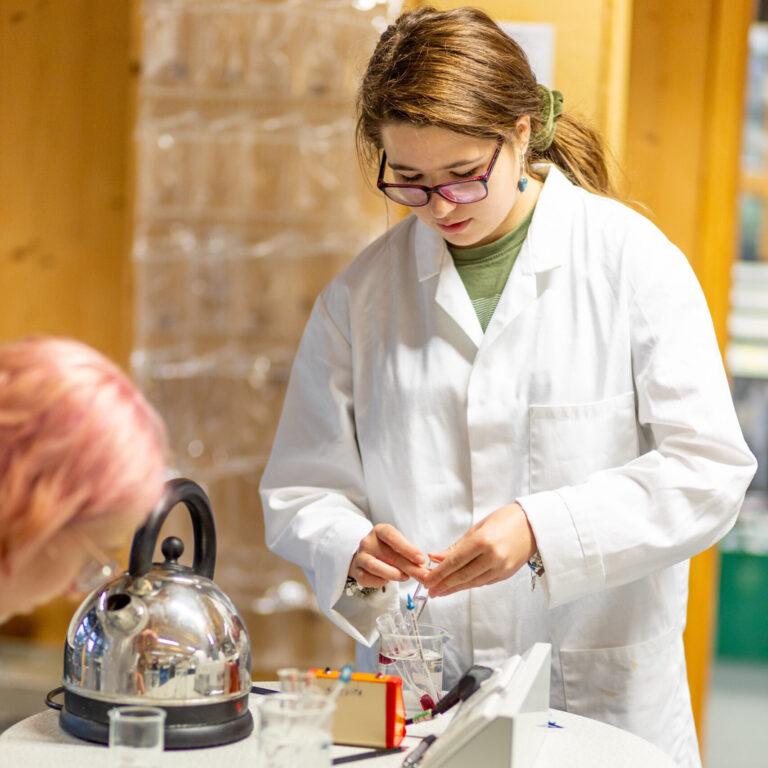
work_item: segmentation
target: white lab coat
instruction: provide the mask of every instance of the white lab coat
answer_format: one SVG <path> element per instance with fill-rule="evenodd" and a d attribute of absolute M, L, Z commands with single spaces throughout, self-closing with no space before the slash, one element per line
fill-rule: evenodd
<path fill-rule="evenodd" d="M 553 644 L 551 705 L 617 725 L 655 742 L 685 766 L 700 766 L 687 683 L 682 640 L 687 600 L 688 558 L 717 542 L 732 525 L 756 465 L 742 438 L 704 297 L 684 256 L 645 218 L 616 202 L 587 193 L 550 167 L 525 241 L 485 335 L 442 238 L 411 215 L 362 252 L 323 292 L 316 303 L 297 354 L 275 443 L 261 484 L 268 546 L 305 569 L 324 614 L 358 641 L 358 666 L 375 668 L 375 617 L 399 597 L 396 587 L 366 599 L 342 594 L 349 564 L 359 542 L 375 523 L 391 523 L 423 551 L 441 551 L 493 510 L 518 499 L 529 518 L 547 572 L 533 592 L 527 567 L 505 582 L 430 600 L 423 621 L 444 627 L 454 635 L 446 649 L 445 688 L 473 663 L 495 666 L 539 640 Z"/>

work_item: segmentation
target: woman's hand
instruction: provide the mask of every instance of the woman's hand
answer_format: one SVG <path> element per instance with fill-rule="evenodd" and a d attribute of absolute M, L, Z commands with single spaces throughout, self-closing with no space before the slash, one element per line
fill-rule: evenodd
<path fill-rule="evenodd" d="M 428 589 L 431 597 L 447 595 L 464 589 L 496 583 L 510 577 L 520 569 L 537 550 L 535 538 L 522 507 L 517 502 L 497 509 L 475 525 L 448 549 L 438 553 L 430 553 L 430 558 L 439 562 L 422 581 Z"/>
<path fill-rule="evenodd" d="M 378 524 L 361 541 L 350 565 L 348 575 L 352 577 L 363 587 L 381 587 L 390 581 L 405 581 L 412 577 L 421 582 L 429 571 L 424 566 L 426 558 L 398 529 L 388 524 Z"/>

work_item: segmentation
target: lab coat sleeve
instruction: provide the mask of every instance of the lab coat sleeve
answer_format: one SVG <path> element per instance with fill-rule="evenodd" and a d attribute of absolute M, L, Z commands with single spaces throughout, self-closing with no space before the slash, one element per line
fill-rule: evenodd
<path fill-rule="evenodd" d="M 530 494 L 518 499 L 530 521 L 546 571 L 542 584 L 552 607 L 600 590 L 625 584 L 686 559 L 716 543 L 732 527 L 757 464 L 741 434 L 708 309 L 702 291 L 685 257 L 648 222 L 627 237 L 617 283 L 623 285 L 631 338 L 630 342 L 638 424 L 651 437 L 652 449 L 626 464 L 594 473 L 567 486 Z"/>
<path fill-rule="evenodd" d="M 359 642 L 369 645 L 376 639 L 375 617 L 384 612 L 397 595 L 397 589 L 379 591 L 369 596 L 345 596 L 344 588 L 349 566 L 360 541 L 373 527 L 367 516 L 367 503 L 361 461 L 356 441 L 352 391 L 352 368 L 350 344 L 344 321 L 336 321 L 327 307 L 328 288 L 314 306 L 294 361 L 281 417 L 271 454 L 260 485 L 265 521 L 265 539 L 270 550 L 302 567 L 317 596 L 319 607 L 333 622 Z"/>

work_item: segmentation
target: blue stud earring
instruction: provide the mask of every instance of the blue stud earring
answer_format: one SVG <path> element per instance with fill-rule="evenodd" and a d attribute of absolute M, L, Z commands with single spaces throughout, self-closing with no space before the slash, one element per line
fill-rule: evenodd
<path fill-rule="evenodd" d="M 521 154 L 521 176 L 517 184 L 518 189 L 521 193 L 524 192 L 528 184 L 528 179 L 526 175 L 525 150 Z"/>

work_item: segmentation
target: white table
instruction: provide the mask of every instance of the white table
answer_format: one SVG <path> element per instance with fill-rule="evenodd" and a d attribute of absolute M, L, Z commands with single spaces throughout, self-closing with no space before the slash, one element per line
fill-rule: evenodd
<path fill-rule="evenodd" d="M 655 746 L 632 734 L 596 721 L 561 711 L 553 711 L 550 718 L 562 728 L 549 728 L 544 745 L 533 768 L 613 768 L 619 764 L 623 768 L 675 768 L 675 763 Z M 58 711 L 48 710 L 32 716 L 16 724 L 0 735 L 0 767 L 5 768 L 104 768 L 107 755 L 105 747 L 81 741 L 62 731 L 58 723 Z M 163 766 L 191 768 L 258 768 L 258 738 L 255 731 L 250 737 L 234 744 L 202 749 L 166 751 Z M 415 737 L 441 731 L 441 717 L 432 722 L 409 726 L 403 745 L 412 749 L 420 741 Z M 406 752 L 360 761 L 361 768 L 394 768 L 401 765 Z M 333 746 L 333 757 L 368 751 L 364 748 Z M 253 710 L 257 696 L 251 696 Z M 353 768 L 359 763 L 347 763 Z"/>

